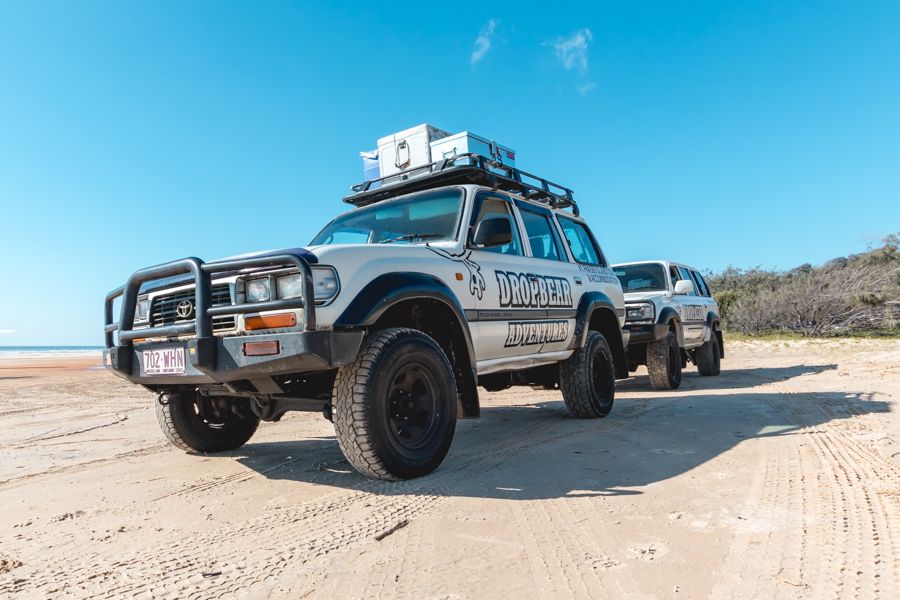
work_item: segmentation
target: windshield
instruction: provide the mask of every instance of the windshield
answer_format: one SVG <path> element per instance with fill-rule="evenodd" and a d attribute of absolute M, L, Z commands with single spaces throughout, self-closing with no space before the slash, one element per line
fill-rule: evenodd
<path fill-rule="evenodd" d="M 366 244 L 389 243 L 407 244 L 453 240 L 456 234 L 462 200 L 462 191 L 454 188 L 423 193 L 379 203 L 350 212 L 335 219 L 320 232 L 310 244 L 314 245 L 347 244 Z"/>
<path fill-rule="evenodd" d="M 667 289 L 664 269 L 659 263 L 646 263 L 623 266 L 614 266 L 613 271 L 620 281 L 624 293 L 643 291 L 664 291 Z"/>

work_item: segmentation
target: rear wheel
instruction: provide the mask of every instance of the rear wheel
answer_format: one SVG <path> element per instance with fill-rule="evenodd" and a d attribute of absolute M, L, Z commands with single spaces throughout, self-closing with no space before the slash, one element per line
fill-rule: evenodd
<path fill-rule="evenodd" d="M 430 337 L 420 331 L 401 328 L 392 328 L 374 332 L 354 362 L 341 368 L 335 380 L 333 399 L 333 422 L 340 447 L 348 461 L 362 474 L 385 480 L 408 479 L 428 474 L 439 466 L 447 454 L 455 431 L 457 392 L 451 366 L 440 346 Z"/>
<path fill-rule="evenodd" d="M 615 385 L 615 373 L 613 357 L 607 341 L 601 332 L 589 331 L 584 345 L 571 356 L 560 364 L 560 372 L 559 383 L 566 407 L 573 416 L 580 418 L 603 418 L 610 412 L 614 401 Z"/>
<path fill-rule="evenodd" d="M 184 451 L 209 452 L 218 452 L 236 449 L 248 441 L 257 429 L 260 420 L 249 410 L 249 405 L 241 407 L 240 403 L 246 403 L 247 399 L 205 397 L 193 392 L 168 392 L 161 395 L 156 403 L 156 416 L 163 433 L 170 443 Z"/>
<path fill-rule="evenodd" d="M 680 386 L 682 374 L 682 365 L 681 352 L 674 332 L 669 331 L 664 338 L 649 343 L 647 349 L 647 367 L 651 384 L 656 389 L 664 390 L 676 389 Z"/>
<path fill-rule="evenodd" d="M 701 376 L 715 376 L 720 374 L 720 350 L 718 337 L 715 331 L 711 332 L 710 340 L 706 342 L 699 348 L 695 351 L 695 359 L 699 372 Z"/>

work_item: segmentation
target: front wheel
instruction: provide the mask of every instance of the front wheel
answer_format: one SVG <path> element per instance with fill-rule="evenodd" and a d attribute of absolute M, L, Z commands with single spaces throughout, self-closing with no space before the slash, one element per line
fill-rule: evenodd
<path fill-rule="evenodd" d="M 706 342 L 699 348 L 695 351 L 695 359 L 700 376 L 715 376 L 720 374 L 720 353 L 719 340 L 715 331 L 711 331 L 710 340 Z"/>
<path fill-rule="evenodd" d="M 572 356 L 560 364 L 559 382 L 565 404 L 571 415 L 580 418 L 603 418 L 610 412 L 614 401 L 615 385 L 615 373 L 613 357 L 607 341 L 601 332 L 589 331 L 584 346 L 575 351 Z"/>
<path fill-rule="evenodd" d="M 364 475 L 385 480 L 410 479 L 428 474 L 439 466 L 447 454 L 455 431 L 457 400 L 457 391 L 450 363 L 439 345 L 430 337 L 420 331 L 402 328 L 391 328 L 376 332 L 369 338 L 354 362 L 341 368 L 336 377 L 333 396 L 333 421 L 339 446 L 350 464 Z"/>
<path fill-rule="evenodd" d="M 162 431 L 169 442 L 182 450 L 200 452 L 217 452 L 237 449 L 250 439 L 258 427 L 259 419 L 249 410 L 249 406 L 232 406 L 233 403 L 247 403 L 246 399 L 204 397 L 194 392 L 166 392 L 160 396 L 156 402 L 156 416 Z"/>
<path fill-rule="evenodd" d="M 660 390 L 677 389 L 681 385 L 682 373 L 681 352 L 674 332 L 669 331 L 664 338 L 648 344 L 646 362 L 651 385 L 656 389 Z"/>

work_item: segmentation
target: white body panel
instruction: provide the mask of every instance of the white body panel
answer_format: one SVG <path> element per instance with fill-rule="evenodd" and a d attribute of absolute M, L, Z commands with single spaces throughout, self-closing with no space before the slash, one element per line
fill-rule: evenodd
<path fill-rule="evenodd" d="M 567 249 L 565 260 L 559 261 L 534 258 L 526 246 L 522 256 L 507 255 L 469 247 L 467 241 L 476 194 L 487 189 L 473 185 L 464 185 L 466 192 L 457 239 L 451 242 L 400 244 L 367 244 L 311 246 L 307 249 L 318 257 L 318 264 L 334 267 L 340 276 L 340 293 L 332 303 L 317 307 L 317 324 L 320 329 L 329 329 L 357 294 L 371 281 L 381 275 L 399 272 L 424 273 L 435 276 L 450 288 L 465 312 L 475 351 L 478 372 L 482 374 L 561 361 L 570 354 L 575 331 L 576 311 L 582 294 L 591 290 L 602 291 L 623 314 L 624 300 L 619 283 L 609 268 L 575 263 Z M 535 297 L 512 292 L 508 282 L 512 274 L 520 275 L 520 281 L 529 281 L 529 276 L 545 282 L 532 284 L 537 292 Z M 515 226 L 525 228 L 518 217 Z M 619 326 L 624 325 L 624 314 L 619 319 Z"/>
<path fill-rule="evenodd" d="M 601 291 L 614 305 L 620 330 L 625 324 L 625 303 L 619 282 L 606 266 L 582 264 L 575 261 L 553 211 L 546 206 L 508 193 L 470 184 L 457 186 L 463 198 L 454 239 L 441 242 L 328 244 L 308 246 L 304 251 L 313 255 L 310 259 L 312 269 L 333 269 L 338 278 L 336 296 L 316 303 L 316 329 L 330 331 L 355 299 L 371 292 L 364 289 L 379 276 L 400 273 L 423 274 L 437 279 L 458 302 L 471 338 L 477 370 L 481 374 L 520 369 L 557 362 L 570 356 L 574 348 L 577 311 L 582 295 L 590 291 Z M 528 229 L 519 211 L 542 209 L 559 238 L 560 260 L 534 257 L 530 244 L 523 244 L 519 255 L 504 254 L 473 246 L 468 234 L 474 227 L 473 208 L 483 197 L 506 203 L 510 208 L 510 217 L 521 240 L 528 240 Z M 214 285 L 228 284 L 233 302 L 244 303 L 244 278 L 268 276 L 255 273 L 247 276 L 234 276 L 215 280 Z M 150 300 L 193 288 L 193 283 L 160 289 L 149 295 Z M 297 326 L 256 332 L 261 334 L 303 330 L 303 310 L 295 310 Z M 234 329 L 216 333 L 225 336 L 245 334 L 245 316 L 238 315 Z M 278 270 L 272 277 L 288 274 L 288 270 Z M 569 212 L 568 218 L 581 222 Z M 268 313 L 249 313 L 247 317 Z"/>
<path fill-rule="evenodd" d="M 694 289 L 692 294 L 679 295 L 674 293 L 675 283 L 686 274 L 690 277 L 690 272 L 698 270 L 688 266 L 664 260 L 657 261 L 640 261 L 613 265 L 613 270 L 630 265 L 657 264 L 664 269 L 666 290 L 625 292 L 624 300 L 627 305 L 644 302 L 653 303 L 655 316 L 657 320 L 666 308 L 671 308 L 677 312 L 682 325 L 684 349 L 694 349 L 707 342 L 712 334 L 708 318 L 709 313 L 719 314 L 718 306 L 712 295 L 704 296 L 694 280 L 690 279 Z"/>

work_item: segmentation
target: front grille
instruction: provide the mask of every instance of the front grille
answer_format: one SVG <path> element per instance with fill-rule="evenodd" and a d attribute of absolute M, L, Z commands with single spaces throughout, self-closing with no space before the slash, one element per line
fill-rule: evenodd
<path fill-rule="evenodd" d="M 196 296 L 194 288 L 169 295 L 159 296 L 153 300 L 150 313 L 151 326 L 162 326 L 193 321 L 195 317 L 194 313 L 185 318 L 179 317 L 177 313 L 178 305 L 186 300 L 196 307 Z M 229 284 L 218 284 L 212 286 L 211 302 L 213 306 L 232 305 L 230 289 Z M 230 330 L 235 328 L 235 317 L 231 315 L 213 317 L 212 322 L 214 332 Z"/>

